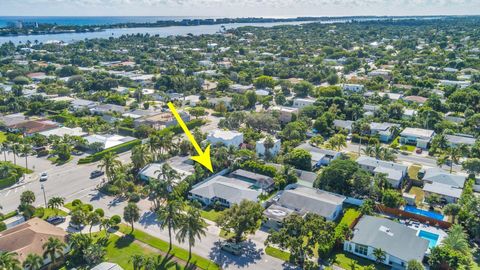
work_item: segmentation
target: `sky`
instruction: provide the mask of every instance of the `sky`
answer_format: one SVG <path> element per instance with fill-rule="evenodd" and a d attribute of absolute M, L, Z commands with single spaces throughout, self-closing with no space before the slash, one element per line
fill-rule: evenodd
<path fill-rule="evenodd" d="M 480 15 L 480 0 L 0 0 L 0 16 L 185 16 L 261 17 L 332 16 L 367 15 L 375 15 L 379 16 L 388 15 L 394 16 L 403 15 Z"/>

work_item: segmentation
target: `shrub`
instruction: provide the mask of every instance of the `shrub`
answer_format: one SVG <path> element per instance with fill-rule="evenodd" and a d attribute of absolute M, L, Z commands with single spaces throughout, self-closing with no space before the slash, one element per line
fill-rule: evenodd
<path fill-rule="evenodd" d="M 84 204 L 83 208 L 82 206 L 83 209 L 88 211 L 89 212 L 93 211 L 94 207 L 90 204 Z"/>
<path fill-rule="evenodd" d="M 100 208 L 96 208 L 98 209 L 95 209 L 95 213 L 97 213 L 100 217 L 104 217 L 104 210 Z"/>
<path fill-rule="evenodd" d="M 4 222 L 0 222 L 0 232 L 6 230 L 7 228 L 6 224 Z"/>
<path fill-rule="evenodd" d="M 133 192 L 129 194 L 129 202 L 135 202 L 135 203 L 140 201 L 140 199 L 141 199 L 139 194 L 137 193 L 135 193 Z"/>
<path fill-rule="evenodd" d="M 83 204 L 81 200 L 80 199 L 76 199 L 72 201 L 72 206 L 77 207 L 82 205 Z"/>
<path fill-rule="evenodd" d="M 43 217 L 45 213 L 45 209 L 42 207 L 37 207 L 35 210 L 34 216 L 39 218 L 43 218 Z"/>
<path fill-rule="evenodd" d="M 124 152 L 129 150 L 135 146 L 141 144 L 141 139 L 140 141 L 139 139 L 124 143 L 114 147 L 109 148 L 91 155 L 87 157 L 83 158 L 78 161 L 79 164 L 84 164 L 94 162 L 99 160 L 106 154 L 111 152 L 116 154 Z"/>
<path fill-rule="evenodd" d="M 106 194 L 107 195 L 112 196 L 116 195 L 120 193 L 120 191 L 119 187 L 115 186 L 116 185 L 108 184 L 108 183 L 101 187 L 101 192 Z"/>
<path fill-rule="evenodd" d="M 111 224 L 115 226 L 121 223 L 121 217 L 119 215 L 115 215 L 111 217 L 110 220 Z"/>

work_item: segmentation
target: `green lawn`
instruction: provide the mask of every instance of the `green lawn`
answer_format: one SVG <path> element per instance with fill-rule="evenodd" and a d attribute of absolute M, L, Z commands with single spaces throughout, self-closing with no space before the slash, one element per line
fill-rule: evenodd
<path fill-rule="evenodd" d="M 64 160 L 59 160 L 58 156 L 53 156 L 48 158 L 47 159 L 52 162 L 52 164 L 58 165 L 60 165 L 58 166 L 63 165 L 69 162 L 73 159 L 73 156 L 69 156 L 71 157 L 67 160 L 63 161 Z"/>
<path fill-rule="evenodd" d="M 347 152 L 347 155 L 350 159 L 355 160 L 360 156 L 357 152 Z"/>
<path fill-rule="evenodd" d="M 126 270 L 133 270 L 132 264 L 129 261 L 132 255 L 138 254 L 146 256 L 156 256 L 159 254 L 156 254 L 149 249 L 142 246 L 138 244 L 133 242 L 133 237 L 126 236 L 124 237 L 120 237 L 116 235 L 110 235 L 108 246 L 106 248 L 106 261 L 116 263 Z M 166 269 L 176 269 L 174 264 L 171 266 Z M 183 269 L 183 267 L 180 268 Z"/>
<path fill-rule="evenodd" d="M 334 253 L 331 257 L 331 261 L 332 263 L 345 269 L 351 269 L 352 263 L 354 260 L 356 263 L 356 270 L 363 270 L 366 266 L 374 264 L 375 265 L 375 269 L 380 270 L 387 270 L 391 268 L 385 265 L 375 264 L 375 262 L 365 259 L 349 253 L 341 251 L 342 252 L 338 252 Z"/>
<path fill-rule="evenodd" d="M 149 245 L 164 252 L 168 252 L 169 243 L 146 233 L 136 228 L 132 234 L 132 235 L 136 240 L 140 241 Z M 215 270 L 220 269 L 219 266 L 212 261 L 192 253 L 192 258 L 190 263 L 194 264 L 199 268 L 207 270 Z M 186 261 L 188 260 L 188 251 L 174 245 L 170 253 L 171 254 L 180 259 Z M 126 234 L 130 234 L 131 230 L 129 226 L 124 224 L 120 224 L 119 229 L 122 233 Z"/>
<path fill-rule="evenodd" d="M 409 194 L 413 194 L 416 195 L 415 201 L 417 205 L 420 205 L 423 201 L 424 197 L 424 193 L 422 189 L 423 188 L 412 186 L 409 191 Z"/>
<path fill-rule="evenodd" d="M 409 178 L 414 180 L 418 180 L 418 173 L 422 167 L 421 165 L 417 164 L 413 164 L 408 168 L 408 172 Z"/>
<path fill-rule="evenodd" d="M 213 209 L 210 209 L 206 210 L 201 210 L 201 212 L 200 212 L 202 217 L 211 221 L 216 222 L 217 219 L 222 212 L 223 211 L 217 211 Z"/>
<path fill-rule="evenodd" d="M 6 134 L 5 132 L 1 132 L 0 130 L 0 143 L 2 143 L 7 139 Z"/>
<path fill-rule="evenodd" d="M 350 226 L 354 221 L 354 220 L 358 218 L 361 214 L 357 209 L 353 208 L 347 208 L 340 222 L 339 221 L 339 225 L 341 224 L 345 224 L 348 226 Z"/>
<path fill-rule="evenodd" d="M 228 239 L 232 238 L 236 235 L 234 233 L 226 231 L 222 229 L 221 228 L 219 235 L 221 238 Z"/>
<path fill-rule="evenodd" d="M 46 219 L 52 216 L 65 216 L 69 215 L 64 211 L 59 209 L 57 210 L 56 210 L 49 208 L 45 208 L 44 210 L 44 214 L 42 218 L 42 219 Z"/>
<path fill-rule="evenodd" d="M 268 245 L 265 249 L 265 253 L 271 256 L 279 259 L 285 261 L 289 261 L 290 255 L 290 253 L 286 252 L 276 248 L 269 246 Z"/>

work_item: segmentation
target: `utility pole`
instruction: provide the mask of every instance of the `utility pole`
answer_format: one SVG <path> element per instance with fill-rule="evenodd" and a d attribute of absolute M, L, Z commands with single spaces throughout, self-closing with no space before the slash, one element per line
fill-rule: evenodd
<path fill-rule="evenodd" d="M 44 200 L 45 204 L 45 208 L 47 208 L 48 207 L 47 202 L 45 190 L 44 184 L 41 184 L 41 188 L 43 192 Z"/>

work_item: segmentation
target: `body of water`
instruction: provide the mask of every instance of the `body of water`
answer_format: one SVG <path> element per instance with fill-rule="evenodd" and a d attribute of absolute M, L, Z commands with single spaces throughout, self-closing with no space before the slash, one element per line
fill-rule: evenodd
<path fill-rule="evenodd" d="M 69 43 L 86 39 L 118 37 L 123 35 L 136 34 L 140 33 L 143 34 L 157 35 L 164 37 L 175 35 L 184 35 L 191 34 L 195 35 L 210 34 L 214 34 L 218 32 L 222 29 L 222 26 L 228 29 L 236 28 L 246 26 L 271 27 L 279 25 L 297 25 L 306 23 L 308 22 L 280 22 L 276 23 L 236 23 L 221 25 L 220 24 L 214 25 L 182 26 L 160 27 L 119 28 L 109 29 L 97 32 L 73 33 L 52 34 L 32 35 L 8 36 L 0 37 L 0 44 L 11 42 L 15 44 L 25 43 L 29 41 L 33 43 L 35 40 L 39 42 L 45 42 L 54 40 Z"/>
<path fill-rule="evenodd" d="M 15 22 L 19 21 L 24 22 L 36 22 L 42 24 L 74 25 L 84 26 L 89 25 L 107 25 L 123 23 L 153 23 L 159 21 L 177 20 L 202 18 L 201 16 L 195 17 L 169 16 L 77 16 L 74 17 L 70 16 L 0 16 L 0 27 L 6 27 L 9 22 Z"/>

